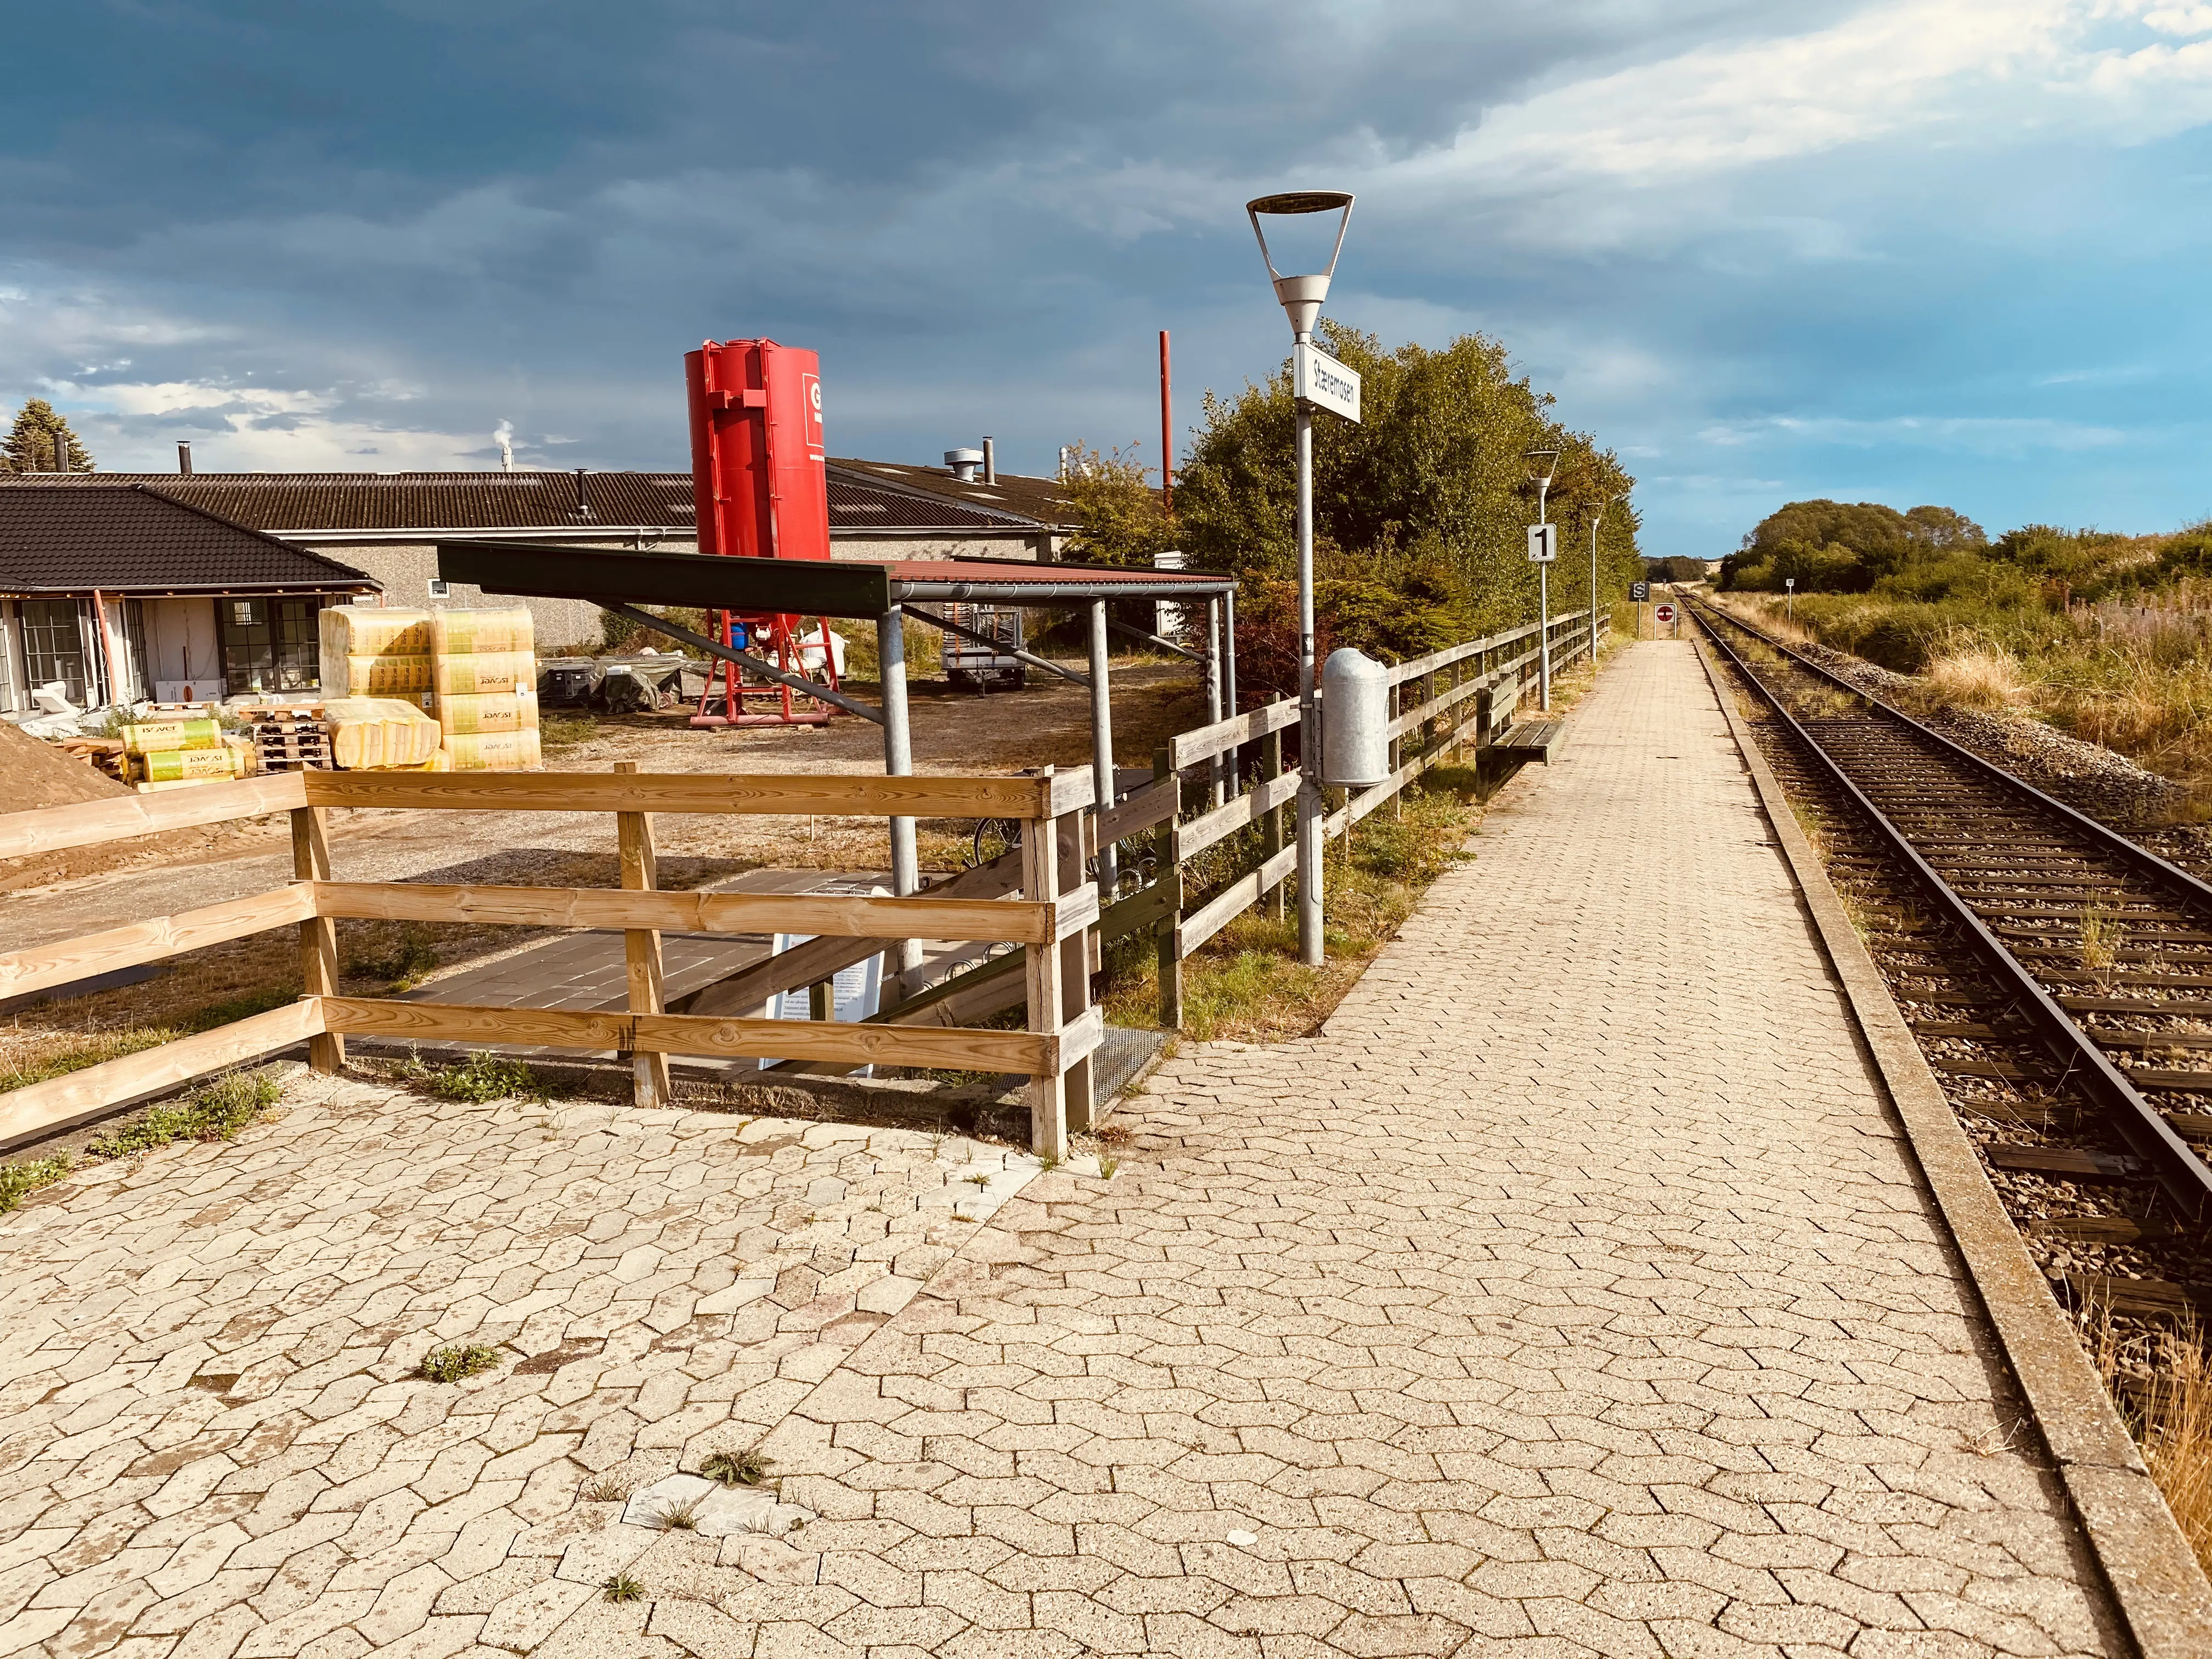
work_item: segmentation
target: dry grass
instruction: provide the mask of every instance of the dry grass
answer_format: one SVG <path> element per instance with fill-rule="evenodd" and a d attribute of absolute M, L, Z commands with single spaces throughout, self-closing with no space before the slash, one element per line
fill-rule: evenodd
<path fill-rule="evenodd" d="M 2106 1311 L 2098 1309 L 2088 1320 L 2087 1337 L 2094 1362 L 2143 1450 L 2145 1461 L 2185 1536 L 2203 1565 L 2212 1571 L 2212 1355 L 2193 1320 L 2177 1328 L 2124 1336 Z"/>
<path fill-rule="evenodd" d="M 2084 908 L 2081 919 L 2080 960 L 2083 968 L 2099 974 L 2111 969 L 2118 961 L 2118 952 L 2125 942 L 2128 932 L 2113 914 L 2094 902 Z"/>
<path fill-rule="evenodd" d="M 1923 679 L 1928 694 L 1942 703 L 1993 710 L 2017 707 L 2027 700 L 2031 691 L 2017 659 L 2002 647 L 1972 643 L 1964 643 L 1930 660 Z"/>

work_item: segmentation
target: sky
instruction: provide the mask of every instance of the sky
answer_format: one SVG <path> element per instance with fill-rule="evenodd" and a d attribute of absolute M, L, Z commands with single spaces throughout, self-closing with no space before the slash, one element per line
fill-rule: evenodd
<path fill-rule="evenodd" d="M 1328 315 L 1397 344 L 1482 331 L 1633 474 L 1646 553 L 1718 556 L 1775 506 L 1806 496 L 1956 506 L 1995 532 L 2027 521 L 2149 532 L 2212 515 L 2205 393 L 2212 379 L 2212 4 L 2130 0 L 1132 0 L 1109 7 L 542 0 L 81 0 L 14 15 L 0 76 L 0 400 L 43 395 L 67 414 L 105 470 L 170 470 L 185 438 L 201 471 L 403 470 L 495 465 L 503 429 L 521 466 L 680 469 L 688 464 L 681 355 L 703 339 L 767 335 L 820 353 L 830 453 L 921 464 L 992 433 L 1008 470 L 1049 473 L 1064 442 L 1159 455 L 1157 331 L 1172 330 L 1181 447 L 1208 386 L 1230 394 L 1279 364 L 1289 341 L 1242 210 L 1249 197 L 1296 187 L 1358 193 Z"/>

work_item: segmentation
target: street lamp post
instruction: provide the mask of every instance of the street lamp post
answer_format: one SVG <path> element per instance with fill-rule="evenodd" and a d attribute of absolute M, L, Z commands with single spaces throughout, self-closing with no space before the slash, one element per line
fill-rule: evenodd
<path fill-rule="evenodd" d="M 1540 580 L 1540 710 L 1548 713 L 1551 703 L 1551 657 L 1548 631 L 1548 568 L 1556 556 L 1555 537 L 1547 531 L 1547 504 L 1548 493 L 1561 453 L 1560 449 L 1539 447 L 1527 451 L 1527 459 L 1545 462 L 1545 470 L 1539 482 L 1539 515 L 1535 533 L 1532 533 L 1530 559 L 1538 564 Z"/>
<path fill-rule="evenodd" d="M 1322 835 L 1323 805 L 1318 760 L 1319 732 L 1316 693 L 1316 629 L 1313 559 L 1312 410 L 1304 397 L 1296 399 L 1296 535 L 1299 618 L 1300 776 L 1297 813 L 1299 944 L 1301 962 L 1317 966 L 1323 961 Z M 1277 295 L 1291 322 L 1297 359 L 1312 350 L 1312 331 L 1341 249 L 1354 197 L 1347 191 L 1296 191 L 1267 196 L 1248 202 L 1248 213 Z M 1274 268 L 1260 216 L 1300 216 L 1334 211 L 1340 214 L 1335 240 L 1326 268 L 1318 275 L 1283 275 Z"/>

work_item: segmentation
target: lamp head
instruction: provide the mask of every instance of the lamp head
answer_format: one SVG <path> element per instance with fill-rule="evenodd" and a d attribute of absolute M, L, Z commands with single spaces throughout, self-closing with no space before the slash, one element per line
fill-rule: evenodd
<path fill-rule="evenodd" d="M 1534 447 L 1526 452 L 1526 458 L 1542 464 L 1540 483 L 1547 488 L 1553 480 L 1562 451 L 1555 447 Z"/>
<path fill-rule="evenodd" d="M 1328 289 L 1345 235 L 1354 197 L 1349 191 L 1317 191 L 1280 192 L 1249 201 L 1248 212 L 1279 300 L 1290 318 L 1295 337 L 1304 339 L 1310 336 Z M 1334 244 L 1325 269 L 1318 274 L 1284 275 L 1274 266 L 1260 216 L 1287 216 L 1332 212 L 1340 214 Z"/>

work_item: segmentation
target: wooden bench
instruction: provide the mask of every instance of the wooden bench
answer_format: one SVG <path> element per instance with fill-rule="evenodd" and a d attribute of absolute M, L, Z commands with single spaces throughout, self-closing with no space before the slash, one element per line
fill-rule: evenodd
<path fill-rule="evenodd" d="M 1498 736 L 1489 747 L 1502 757 L 1550 763 L 1563 742 L 1564 722 L 1557 720 L 1518 721 Z"/>

